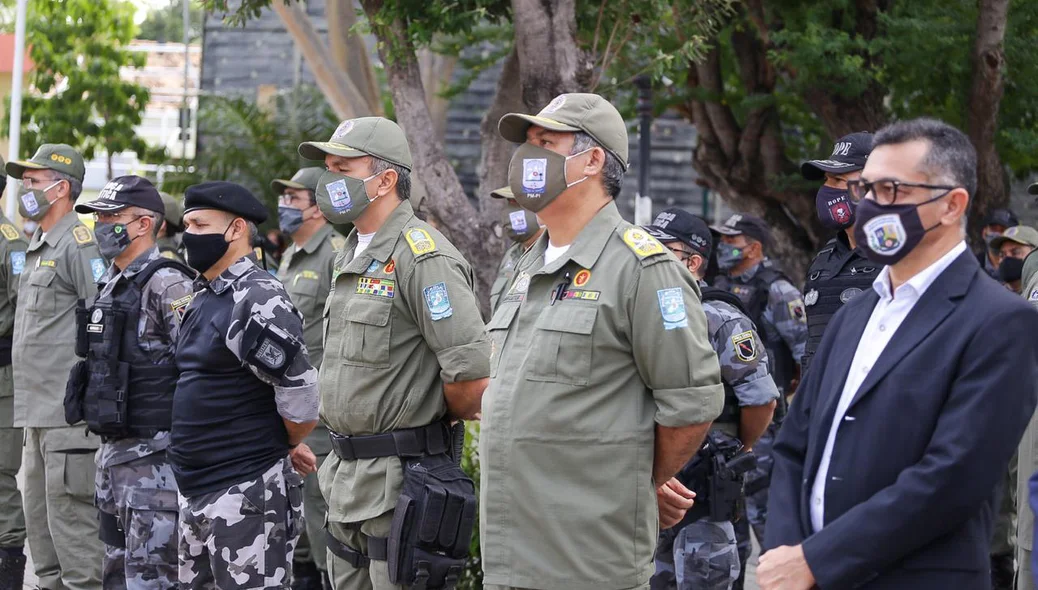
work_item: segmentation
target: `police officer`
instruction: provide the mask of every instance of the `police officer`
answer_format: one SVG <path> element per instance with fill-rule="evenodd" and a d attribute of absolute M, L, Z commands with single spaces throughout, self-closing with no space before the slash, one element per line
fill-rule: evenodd
<path fill-rule="evenodd" d="M 419 490 L 400 496 L 416 470 L 442 463 L 449 445 L 443 418 L 471 418 L 478 414 L 489 371 L 490 349 L 472 286 L 474 280 L 468 263 L 441 233 L 416 217 L 409 201 L 412 160 L 406 137 L 397 124 L 379 116 L 342 121 L 328 142 L 306 142 L 299 146 L 299 155 L 310 160 L 324 159 L 327 169 L 317 183 L 317 203 L 324 216 L 334 224 L 355 224 L 335 262 L 333 290 L 325 310 L 325 356 L 320 375 L 322 417 L 332 432 L 333 453 L 323 464 L 318 478 L 328 505 L 328 569 L 334 586 L 340 590 L 402 588 L 415 576 L 415 558 L 400 552 L 411 543 L 391 536 L 391 530 L 416 530 L 416 519 L 425 519 L 432 540 L 453 543 L 454 562 L 429 553 L 427 588 L 439 587 L 463 565 L 475 510 L 474 491 L 434 505 L 443 507 L 443 517 L 405 508 Z"/>
<path fill-rule="evenodd" d="M 1038 412 L 1030 421 L 1019 446 L 1017 456 L 1018 476 L 1015 488 L 1015 505 L 1017 516 L 1015 532 L 1016 536 L 1016 562 L 1018 570 L 1016 576 L 1016 590 L 1035 590 L 1032 556 L 1034 541 L 1034 513 L 1029 506 L 1029 477 L 1038 470 Z M 1025 258 L 1021 279 L 1022 286 L 1021 295 L 1038 308 L 1038 250 L 1034 250 Z M 1028 190 L 1030 195 L 1038 195 L 1038 182 L 1029 186 Z"/>
<path fill-rule="evenodd" d="M 991 241 L 990 247 L 996 252 L 996 256 L 999 262 L 998 270 L 999 280 L 1015 293 L 1020 293 L 1022 288 L 1021 281 L 1024 262 L 1028 255 L 1038 247 L 1038 231 L 1029 226 L 1021 225 L 1007 228 L 1002 234 Z"/>
<path fill-rule="evenodd" d="M 999 267 L 998 250 L 992 247 L 992 241 L 1009 228 L 1019 225 L 1019 220 L 1011 210 L 1002 208 L 991 209 L 984 218 L 981 232 L 981 236 L 985 244 L 981 251 L 976 254 L 978 261 L 984 269 L 992 278 L 999 280 L 998 267 Z"/>
<path fill-rule="evenodd" d="M 100 522 L 100 536 L 106 546 L 101 578 L 105 589 L 171 587 L 178 585 L 177 546 L 177 487 L 167 455 L 174 392 L 178 374 L 174 361 L 175 333 L 178 315 L 191 299 L 193 272 L 179 262 L 162 257 L 156 245 L 156 230 L 162 226 L 165 208 L 159 193 L 149 180 L 136 176 L 122 176 L 109 181 L 96 200 L 76 206 L 77 213 L 95 215 L 94 232 L 102 254 L 112 263 L 99 281 L 98 296 L 87 301 L 78 317 L 77 350 L 84 359 L 73 370 L 69 388 L 75 394 L 65 399 L 66 414 L 75 413 L 75 422 L 85 418 L 88 428 L 104 440 L 97 458 L 96 500 Z"/>
<path fill-rule="evenodd" d="M 324 352 L 322 337 L 323 310 L 331 288 L 335 257 L 346 240 L 328 224 L 317 206 L 315 194 L 318 179 L 325 169 L 320 167 L 301 168 L 290 180 L 280 179 L 272 181 L 271 186 L 280 196 L 278 212 L 280 230 L 293 241 L 283 255 L 277 274 L 303 318 L 303 332 L 310 360 L 315 368 L 320 367 Z M 295 586 L 300 588 L 321 587 L 321 577 L 327 576 L 325 534 L 323 528 L 327 506 L 318 484 L 317 472 L 306 475 L 304 482 L 304 508 L 306 530 L 296 549 Z M 318 469 L 331 450 L 327 428 L 319 421 L 305 443 L 315 455 Z M 310 571 L 315 567 L 320 573 Z"/>
<path fill-rule="evenodd" d="M 768 371 L 767 354 L 753 324 L 740 309 L 741 301 L 729 292 L 707 286 L 703 279 L 712 248 L 712 236 L 706 223 L 697 216 L 678 208 L 671 208 L 660 213 L 646 230 L 675 254 L 699 281 L 711 343 L 719 358 L 726 405 L 710 431 L 711 441 L 683 470 L 679 478 L 688 473 L 697 476 L 692 481 L 707 483 L 702 476 L 720 448 L 740 448 L 749 451 L 771 422 L 779 392 Z M 751 550 L 748 527 L 744 515 L 736 522 L 712 520 L 710 503 L 722 501 L 704 493 L 708 486 L 682 482 L 701 493 L 693 509 L 679 525 L 661 532 L 654 576 L 651 585 L 653 589 L 679 588 L 683 590 L 727 590 L 734 587 L 741 588 Z M 723 500 L 742 505 L 741 477 L 736 477 L 738 493 Z M 682 564 L 678 571 L 674 564 Z"/>
<path fill-rule="evenodd" d="M 720 234 L 721 243 L 717 247 L 717 263 L 723 274 L 717 277 L 715 286 L 729 291 L 739 297 L 763 339 L 769 358 L 771 374 L 783 396 L 789 396 L 794 390 L 800 361 L 804 353 L 807 337 L 806 312 L 800 293 L 792 283 L 766 256 L 766 250 L 771 242 L 771 233 L 763 219 L 744 214 L 734 214 L 723 224 L 710 228 Z M 755 446 L 758 465 L 746 480 L 747 518 L 759 540 L 763 538 L 767 514 L 767 489 L 770 484 L 771 461 L 771 445 L 780 420 L 785 399 L 780 397 L 776 420 Z"/>
<path fill-rule="evenodd" d="M 26 558 L 23 549 L 25 541 L 25 525 L 21 497 L 15 478 L 21 464 L 23 430 L 14 426 L 14 388 L 11 363 L 12 355 L 12 336 L 19 279 L 25 267 L 27 242 L 11 222 L 0 212 L 0 296 L 0 588 L 18 588 L 22 586 Z M 6 175 L 0 179 L 0 194 L 6 186 Z M 0 157 L 0 167 L 3 161 Z"/>
<path fill-rule="evenodd" d="M 492 285 L 490 295 L 491 311 L 495 310 L 505 289 L 510 285 L 514 275 L 515 267 L 521 257 L 533 244 L 540 235 L 542 231 L 535 214 L 518 206 L 509 187 L 503 187 L 490 192 L 492 198 L 505 199 L 508 205 L 502 212 L 501 226 L 513 244 L 507 249 L 499 266 L 497 277 Z"/>
<path fill-rule="evenodd" d="M 805 372 L 830 319 L 842 305 L 860 293 L 869 289 L 882 267 L 867 260 L 857 246 L 854 236 L 855 210 L 858 202 L 848 192 L 847 181 L 858 179 L 871 150 L 872 134 L 865 132 L 848 134 L 837 140 L 828 159 L 807 161 L 800 167 L 804 179 L 823 182 L 816 195 L 816 209 L 818 218 L 826 229 L 837 232 L 816 255 L 809 268 L 804 288 L 804 304 L 807 316 L 808 335 L 801 366 Z"/>
<path fill-rule="evenodd" d="M 181 202 L 166 192 L 160 192 L 164 208 L 162 225 L 159 227 L 156 242 L 161 255 L 167 258 L 184 262 L 182 254 L 182 247 L 180 243 L 179 235 L 183 230 L 182 226 L 183 208 Z"/>
<path fill-rule="evenodd" d="M 227 182 L 205 182 L 186 190 L 183 242 L 189 264 L 201 274 L 194 284 L 194 297 L 185 309 L 177 341 L 176 360 L 180 373 L 174 398 L 171 442 L 168 452 L 179 489 L 179 579 L 183 588 L 284 588 L 291 581 L 293 549 L 302 527 L 302 475 L 314 470 L 314 456 L 298 446 L 315 425 L 318 413 L 317 372 L 309 362 L 303 335 L 303 321 L 281 283 L 253 261 L 251 241 L 268 212 L 246 188 Z"/>
<path fill-rule="evenodd" d="M 6 163 L 7 174 L 21 180 L 25 191 L 18 196 L 20 215 L 40 223 L 30 242 L 19 284 L 12 352 L 15 393 L 15 425 L 25 427 L 23 454 L 24 483 L 23 496 L 29 547 L 40 588 L 100 589 L 103 545 L 98 536 L 97 512 L 94 503 L 95 452 L 101 439 L 84 431 L 83 425 L 69 426 L 64 417 L 63 402 L 69 371 L 77 359 L 75 352 L 76 316 L 77 302 L 96 295 L 96 284 L 107 268 L 90 229 L 83 225 L 72 208 L 82 189 L 85 168 L 80 154 L 66 144 L 43 144 L 30 160 Z"/>
<path fill-rule="evenodd" d="M 498 124 L 501 136 L 520 145 L 509 166 L 509 184 L 519 205 L 536 213 L 547 228 L 516 268 L 516 276 L 488 326 L 493 345 L 491 384 L 484 397 L 480 446 L 480 521 L 484 583 L 486 588 L 644 588 L 652 575 L 658 528 L 676 525 L 691 505 L 691 493 L 673 477 L 698 449 L 724 402 L 718 360 L 711 347 L 697 283 L 676 258 L 646 231 L 623 220 L 615 203 L 629 158 L 626 125 L 615 107 L 596 94 L 562 94 L 551 101 L 538 115 L 506 114 Z"/>

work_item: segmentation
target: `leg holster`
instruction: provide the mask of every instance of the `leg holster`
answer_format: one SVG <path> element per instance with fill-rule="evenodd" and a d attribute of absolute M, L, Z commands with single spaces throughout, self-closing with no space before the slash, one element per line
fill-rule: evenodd
<path fill-rule="evenodd" d="M 115 515 L 98 510 L 99 524 L 99 529 L 98 538 L 108 545 L 119 548 L 126 549 L 125 538 L 125 532 L 120 526 L 117 518 Z"/>

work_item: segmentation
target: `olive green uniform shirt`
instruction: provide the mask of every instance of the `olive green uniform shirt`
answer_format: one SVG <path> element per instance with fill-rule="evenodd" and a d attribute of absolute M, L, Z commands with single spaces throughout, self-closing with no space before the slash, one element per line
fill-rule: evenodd
<path fill-rule="evenodd" d="M 100 253 L 90 229 L 82 223 L 76 213 L 70 211 L 45 234 L 38 228 L 29 244 L 24 267 L 20 280 L 14 328 L 13 363 L 15 391 L 15 425 L 30 427 L 68 427 L 64 417 L 63 400 L 70 369 L 78 359 L 75 354 L 76 317 L 77 300 L 86 300 L 97 293 L 96 282 L 109 266 Z"/>
<path fill-rule="evenodd" d="M 354 257 L 358 241 L 354 230 L 336 259 L 333 289 L 325 308 L 325 355 L 320 371 L 321 417 L 331 430 L 348 435 L 364 435 L 426 425 L 441 419 L 446 413 L 443 383 L 477 380 L 488 376 L 490 347 L 472 288 L 473 278 L 469 265 L 443 235 L 415 216 L 411 206 L 406 200 L 397 207 L 361 255 Z M 329 501 L 328 518 L 331 522 L 361 522 L 392 510 L 398 499 L 403 477 L 399 457 L 341 461 L 333 452 L 324 463 L 319 474 L 321 490 Z"/>
<path fill-rule="evenodd" d="M 545 266 L 543 256 L 549 237 L 542 236 L 520 262 L 515 279 L 487 328 L 493 345 L 490 385 L 483 398 L 480 449 L 480 534 L 485 584 L 527 588 L 607 590 L 645 585 L 652 574 L 658 529 L 658 513 L 653 476 L 655 425 L 675 427 L 710 422 L 721 413 L 724 398 L 717 355 L 711 346 L 697 282 L 674 256 L 641 229 L 622 220 L 614 203 L 610 203 L 594 217 L 560 258 Z"/>
<path fill-rule="evenodd" d="M 524 252 L 523 243 L 515 243 L 507 249 L 498 268 L 498 273 L 492 285 L 490 293 L 490 305 L 492 311 L 496 310 L 504 292 L 510 285 L 514 277 L 516 265 Z"/>
<path fill-rule="evenodd" d="M 1034 587 L 1033 580 L 1030 575 L 1030 553 L 1033 549 L 1034 514 L 1029 505 L 1030 492 L 1028 486 L 1030 476 L 1038 469 L 1038 412 L 1035 413 L 1025 431 L 1018 449 L 1018 462 L 1016 492 L 1017 516 L 1017 545 L 1027 553 L 1019 561 L 1022 573 L 1026 567 L 1028 574 L 1019 576 L 1021 590 Z M 1038 308 L 1038 249 L 1026 258 L 1022 274 L 1022 296 Z"/>

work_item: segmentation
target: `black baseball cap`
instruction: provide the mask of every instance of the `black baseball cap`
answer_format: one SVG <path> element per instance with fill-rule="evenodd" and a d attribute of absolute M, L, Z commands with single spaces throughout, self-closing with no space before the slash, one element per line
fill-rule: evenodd
<path fill-rule="evenodd" d="M 1032 195 L 1038 195 L 1038 182 L 1029 185 L 1028 189 L 1028 193 Z"/>
<path fill-rule="evenodd" d="M 211 181 L 188 187 L 185 194 L 185 215 L 191 211 L 205 209 L 213 209 L 227 212 L 258 224 L 264 222 L 268 216 L 267 210 L 257 198 L 246 188 L 238 184 L 224 181 Z"/>
<path fill-rule="evenodd" d="M 983 226 L 994 225 L 999 225 L 1008 228 L 1019 225 L 1019 221 L 1017 217 L 1011 210 L 1003 208 L 997 208 L 989 211 L 985 217 L 983 222 Z"/>
<path fill-rule="evenodd" d="M 134 175 L 128 175 L 115 178 L 108 182 L 103 188 L 95 200 L 75 205 L 75 212 L 82 214 L 101 212 L 115 212 L 131 206 L 141 207 L 165 216 L 165 205 L 157 189 L 148 179 Z"/>
<path fill-rule="evenodd" d="M 643 229 L 659 241 L 664 243 L 678 241 L 683 243 L 705 258 L 709 257 L 712 250 L 713 240 L 707 223 L 699 217 L 680 208 L 669 208 L 659 213 L 651 224 Z"/>
<path fill-rule="evenodd" d="M 831 154 L 828 159 L 808 161 L 802 164 L 801 171 L 804 178 L 808 180 L 821 180 L 825 178 L 825 173 L 839 174 L 856 171 L 863 169 L 872 148 L 873 134 L 866 132 L 857 132 L 839 138 L 835 143 Z"/>
<path fill-rule="evenodd" d="M 767 247 L 771 242 L 771 232 L 766 222 L 762 218 L 747 214 L 733 214 L 723 224 L 710 226 L 710 229 L 720 234 L 732 236 L 739 235 L 745 235 L 760 242 Z"/>

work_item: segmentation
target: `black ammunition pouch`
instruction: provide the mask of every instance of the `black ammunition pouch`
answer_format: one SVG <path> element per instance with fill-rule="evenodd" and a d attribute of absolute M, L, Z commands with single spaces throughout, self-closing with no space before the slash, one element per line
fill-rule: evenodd
<path fill-rule="evenodd" d="M 739 512 L 740 504 L 743 500 L 743 475 L 756 466 L 756 457 L 750 453 L 743 452 L 741 443 L 729 437 L 711 432 L 701 449 L 677 476 L 685 486 L 696 492 L 696 501 L 679 526 L 683 526 L 705 517 L 712 521 L 720 522 L 733 520 Z"/>
<path fill-rule="evenodd" d="M 130 363 L 120 362 L 120 350 L 127 317 L 126 312 L 114 307 L 100 312 L 100 317 L 94 316 L 85 328 L 88 350 L 86 362 L 87 381 L 83 407 L 85 420 L 90 431 L 101 436 L 122 437 L 128 435 L 128 405 L 130 373 Z"/>
<path fill-rule="evenodd" d="M 98 510 L 99 526 L 99 539 L 106 544 L 118 548 L 126 549 L 125 538 L 125 531 L 119 526 L 117 516 Z"/>
<path fill-rule="evenodd" d="M 388 538 L 368 537 L 368 555 L 347 546 L 328 534 L 328 549 L 355 567 L 367 567 L 371 559 L 387 561 L 390 581 L 417 590 L 452 589 L 458 582 L 465 565 L 476 520 L 477 506 L 474 482 L 461 470 L 460 464 L 465 426 L 460 422 L 451 428 L 444 423 L 368 436 L 346 436 L 330 432 L 333 451 L 343 460 L 392 456 L 400 456 L 403 472 L 403 485 L 394 513 Z"/>
<path fill-rule="evenodd" d="M 86 390 L 88 374 L 87 365 L 85 361 L 78 361 L 72 366 L 67 384 L 63 403 L 66 422 L 70 425 L 76 424 L 84 420 L 84 411 L 83 407 Z"/>

